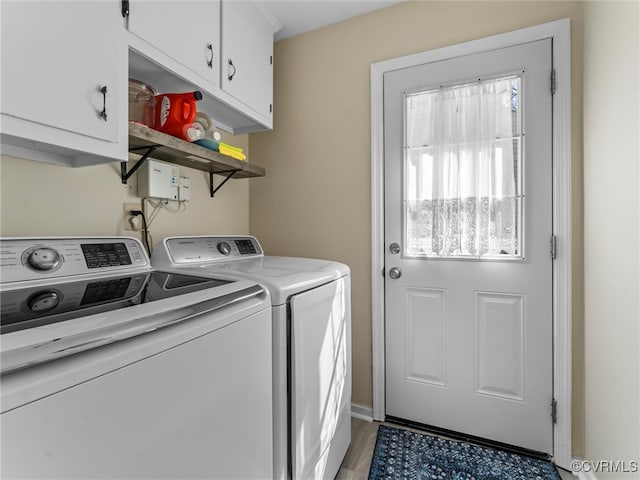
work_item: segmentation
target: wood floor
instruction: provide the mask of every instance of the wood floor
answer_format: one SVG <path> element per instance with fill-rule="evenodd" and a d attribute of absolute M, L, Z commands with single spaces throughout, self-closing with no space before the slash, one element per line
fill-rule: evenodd
<path fill-rule="evenodd" d="M 335 480 L 367 480 L 371 461 L 374 449 L 379 425 L 387 425 L 399 428 L 408 428 L 387 422 L 370 422 L 363 420 L 352 418 L 352 435 L 351 444 Z M 574 478 L 571 473 L 562 469 L 558 469 L 563 480 L 570 480 Z"/>

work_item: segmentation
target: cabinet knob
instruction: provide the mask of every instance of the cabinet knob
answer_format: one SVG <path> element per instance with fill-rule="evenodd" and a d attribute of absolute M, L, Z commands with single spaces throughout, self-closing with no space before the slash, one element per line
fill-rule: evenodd
<path fill-rule="evenodd" d="M 228 61 L 228 80 L 231 82 L 236 73 L 236 68 L 233 63 L 231 58 Z"/>
<path fill-rule="evenodd" d="M 211 43 L 208 43 L 207 45 L 207 49 L 209 49 L 211 53 L 211 55 L 210 59 L 207 60 L 207 64 L 210 69 L 213 69 L 213 60 L 214 56 L 213 47 Z"/>

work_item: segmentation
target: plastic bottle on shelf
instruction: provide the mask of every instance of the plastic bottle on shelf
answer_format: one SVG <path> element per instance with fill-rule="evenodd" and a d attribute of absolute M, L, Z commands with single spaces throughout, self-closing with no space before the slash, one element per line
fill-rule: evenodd
<path fill-rule="evenodd" d="M 205 135 L 205 131 L 199 123 L 196 122 L 192 123 L 183 125 L 182 133 L 183 134 L 179 136 L 186 141 L 193 142 L 199 140 L 204 139 Z"/>
<path fill-rule="evenodd" d="M 160 131 L 183 139 L 189 141 L 190 136 L 185 133 L 185 129 L 194 123 L 197 113 L 197 109 L 196 102 L 203 98 L 201 91 L 194 91 L 186 93 L 168 93 L 156 95 L 156 109 L 155 128 Z"/>
<path fill-rule="evenodd" d="M 204 137 L 195 142 L 198 144 L 212 150 L 218 151 L 219 147 L 219 143 L 221 140 L 221 134 L 216 129 L 212 118 L 204 112 L 197 112 L 195 122 L 201 125 L 205 132 Z"/>

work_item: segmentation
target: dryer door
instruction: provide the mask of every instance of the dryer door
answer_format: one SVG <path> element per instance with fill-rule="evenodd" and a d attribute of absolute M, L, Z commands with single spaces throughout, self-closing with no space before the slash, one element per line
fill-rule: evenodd
<path fill-rule="evenodd" d="M 308 478 L 334 479 L 350 443 L 351 367 L 351 336 L 350 277 L 343 277 L 333 282 L 306 292 L 293 296 L 290 302 L 291 314 L 291 393 L 292 476 L 295 480 Z"/>

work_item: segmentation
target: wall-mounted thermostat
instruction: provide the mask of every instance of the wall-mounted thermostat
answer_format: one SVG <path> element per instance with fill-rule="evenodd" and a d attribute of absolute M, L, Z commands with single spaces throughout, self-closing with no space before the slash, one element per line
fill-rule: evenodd
<path fill-rule="evenodd" d="M 179 185 L 180 179 L 179 170 L 176 166 L 155 160 L 148 159 L 138 170 L 138 196 L 172 200 L 179 200 Z"/>

